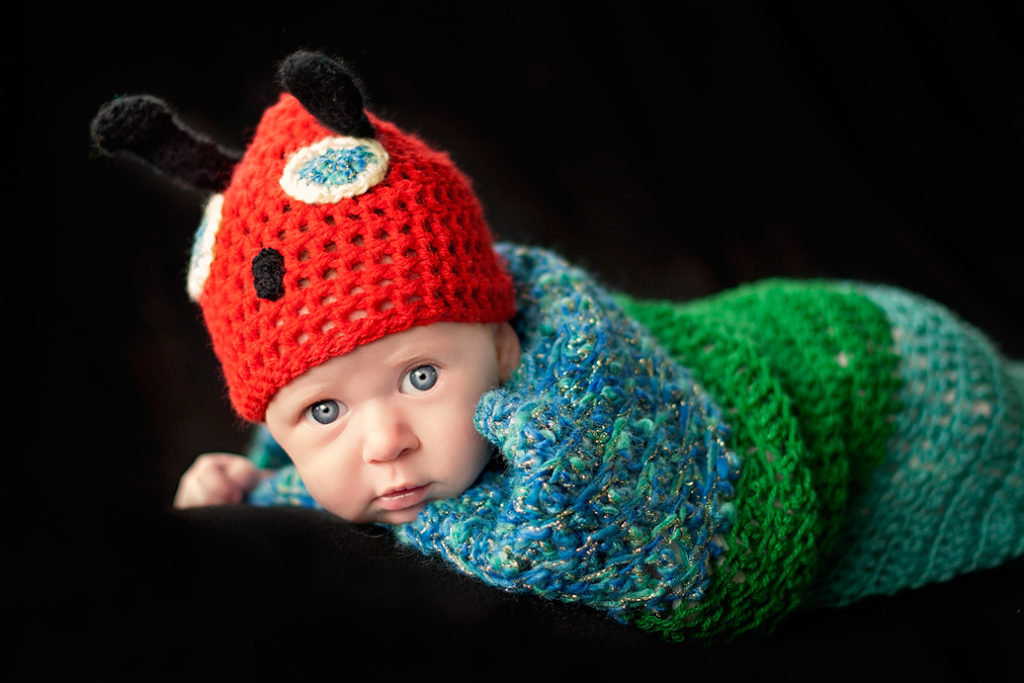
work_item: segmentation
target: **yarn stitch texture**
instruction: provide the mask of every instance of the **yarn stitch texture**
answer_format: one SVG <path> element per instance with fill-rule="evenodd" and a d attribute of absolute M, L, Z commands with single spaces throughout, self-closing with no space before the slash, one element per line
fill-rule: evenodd
<path fill-rule="evenodd" d="M 898 348 L 903 386 L 894 434 L 883 462 L 870 472 L 866 490 L 847 517 L 837 545 L 845 549 L 820 583 L 812 601 L 825 605 L 843 605 L 870 594 L 886 594 L 949 579 L 960 573 L 994 567 L 1024 554 L 1024 364 L 1008 362 L 982 333 L 961 321 L 944 307 L 913 294 L 887 287 L 865 285 L 859 289 L 886 313 Z"/>

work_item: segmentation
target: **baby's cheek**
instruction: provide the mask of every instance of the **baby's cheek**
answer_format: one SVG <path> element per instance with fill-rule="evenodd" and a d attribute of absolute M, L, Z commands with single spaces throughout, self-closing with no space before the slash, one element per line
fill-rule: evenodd
<path fill-rule="evenodd" d="M 308 491 L 315 501 L 329 512 L 346 519 L 350 518 L 352 511 L 346 505 L 346 493 L 341 479 L 335 474 L 318 467 L 297 465 L 295 465 Z"/>

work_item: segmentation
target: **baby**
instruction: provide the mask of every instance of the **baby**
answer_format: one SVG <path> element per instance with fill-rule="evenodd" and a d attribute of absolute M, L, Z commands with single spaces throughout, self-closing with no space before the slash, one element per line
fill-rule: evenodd
<path fill-rule="evenodd" d="M 444 154 L 364 111 L 359 91 L 342 65 L 318 54 L 297 53 L 283 63 L 280 75 L 287 92 L 265 114 L 244 157 L 238 158 L 181 128 L 162 103 L 147 97 L 115 99 L 94 120 L 94 137 L 103 149 L 134 151 L 180 180 L 212 191 L 189 268 L 189 292 L 201 307 L 237 413 L 264 426 L 251 455 L 202 455 L 182 478 L 176 506 L 241 503 L 319 506 L 349 521 L 393 524 L 395 538 L 499 588 L 592 605 L 627 623 L 678 640 L 732 635 L 771 623 L 800 605 L 838 605 L 1005 562 L 1024 553 L 1024 372 L 943 307 L 898 290 L 847 283 L 769 281 L 686 304 L 641 301 L 610 293 L 583 271 L 542 249 L 494 243 L 468 182 Z"/>

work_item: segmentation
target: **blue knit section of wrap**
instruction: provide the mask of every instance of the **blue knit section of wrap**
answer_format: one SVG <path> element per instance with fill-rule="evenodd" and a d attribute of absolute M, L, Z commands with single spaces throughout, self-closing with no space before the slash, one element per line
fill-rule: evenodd
<path fill-rule="evenodd" d="M 700 599 L 707 585 L 711 560 L 722 551 L 717 537 L 728 528 L 739 460 L 727 446 L 728 435 L 718 409 L 684 369 L 671 360 L 588 275 L 549 253 L 537 249 L 501 247 L 519 291 L 516 329 L 524 343 L 521 364 L 507 384 L 484 395 L 476 413 L 476 428 L 498 448 L 506 464 L 500 473 L 488 473 L 462 497 L 430 503 L 415 521 L 395 528 L 397 539 L 426 553 L 439 555 L 462 570 L 498 588 L 600 607 L 619 619 L 632 610 L 668 611 L 683 599 Z"/>

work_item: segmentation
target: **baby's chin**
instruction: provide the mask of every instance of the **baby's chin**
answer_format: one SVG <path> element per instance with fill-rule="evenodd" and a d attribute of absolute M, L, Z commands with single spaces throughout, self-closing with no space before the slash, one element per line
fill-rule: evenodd
<path fill-rule="evenodd" d="M 380 511 L 374 521 L 387 524 L 401 524 L 414 521 L 419 514 L 425 507 L 426 501 L 412 507 L 394 511 Z"/>
<path fill-rule="evenodd" d="M 359 524 L 383 524 L 396 525 L 414 521 L 425 506 L 427 500 L 415 506 L 400 510 L 378 510 L 355 516 L 341 513 L 324 506 L 327 511 L 348 522 Z"/>

